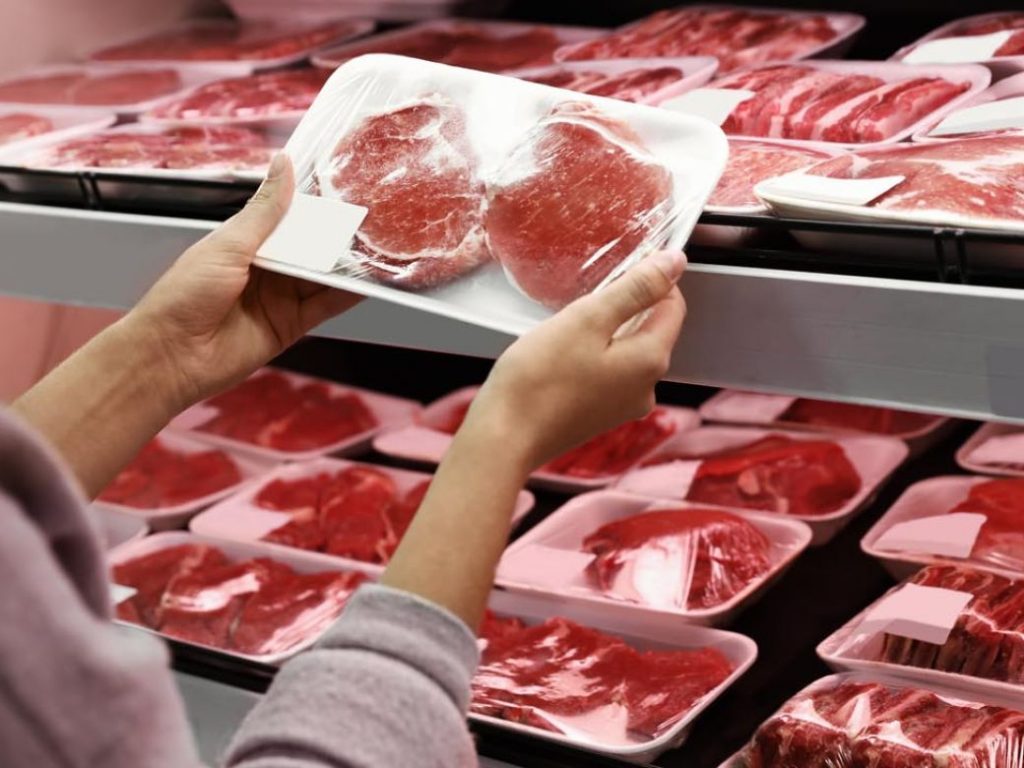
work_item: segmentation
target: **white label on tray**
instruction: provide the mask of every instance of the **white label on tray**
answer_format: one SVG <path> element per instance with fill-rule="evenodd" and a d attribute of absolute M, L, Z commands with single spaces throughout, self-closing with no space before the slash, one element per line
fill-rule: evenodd
<path fill-rule="evenodd" d="M 780 196 L 820 202 L 860 206 L 867 205 L 905 180 L 905 176 L 892 176 L 875 178 L 855 179 L 832 178 L 807 174 L 802 171 L 798 171 L 763 181 L 755 187 L 755 193 L 760 196 Z"/>
<path fill-rule="evenodd" d="M 367 215 L 367 208 L 335 199 L 295 193 L 288 212 L 260 249 L 259 256 L 274 261 L 320 272 L 330 272 L 349 251 L 355 234 Z"/>
<path fill-rule="evenodd" d="M 249 541 L 257 541 L 290 522 L 292 518 L 290 514 L 253 508 L 241 510 L 236 514 L 215 517 L 206 522 L 201 531 L 202 535 Z"/>
<path fill-rule="evenodd" d="M 729 419 L 753 423 L 769 423 L 777 420 L 796 402 L 797 398 L 792 396 L 740 392 L 731 395 L 722 402 L 719 413 L 727 414 Z"/>
<path fill-rule="evenodd" d="M 1009 434 L 991 437 L 971 452 L 967 458 L 972 462 L 985 465 L 992 464 L 1024 464 L 1024 432 L 1016 432 Z"/>
<path fill-rule="evenodd" d="M 1016 30 L 1005 30 L 991 34 L 945 38 L 928 41 L 918 46 L 903 58 L 903 62 L 909 64 L 957 64 L 981 62 L 993 58 L 997 50 L 1006 43 Z"/>
<path fill-rule="evenodd" d="M 1011 98 L 979 105 L 955 111 L 942 120 L 928 135 L 932 136 L 941 136 L 1007 129 L 1015 129 L 1024 127 L 1024 96 Z"/>
<path fill-rule="evenodd" d="M 896 524 L 891 527 L 876 541 L 875 546 L 880 549 L 961 558 L 967 558 L 972 552 L 981 528 L 988 519 L 984 514 L 959 512 L 944 515 L 920 518 Z"/>
<path fill-rule="evenodd" d="M 698 460 L 677 460 L 666 463 L 637 469 L 624 476 L 617 486 L 618 490 L 648 496 L 678 499 L 685 499 L 695 476 L 702 462 Z"/>
<path fill-rule="evenodd" d="M 532 544 L 520 548 L 508 554 L 502 559 L 500 567 L 500 577 L 505 580 L 559 589 L 584 583 L 583 575 L 586 569 L 595 558 L 595 554 L 537 544 Z"/>
<path fill-rule="evenodd" d="M 961 614 L 974 596 L 969 593 L 933 587 L 906 584 L 883 598 L 867 612 L 857 630 L 864 634 L 887 633 L 919 641 L 941 645 L 947 641 Z"/>
<path fill-rule="evenodd" d="M 118 605 L 126 600 L 130 599 L 137 594 L 137 589 L 130 587 L 121 585 L 114 583 L 110 583 L 110 592 L 113 605 Z"/>
<path fill-rule="evenodd" d="M 753 91 L 740 89 L 699 88 L 676 97 L 668 99 L 658 105 L 660 108 L 695 116 L 702 117 L 720 126 L 730 116 L 737 106 L 755 95 Z"/>

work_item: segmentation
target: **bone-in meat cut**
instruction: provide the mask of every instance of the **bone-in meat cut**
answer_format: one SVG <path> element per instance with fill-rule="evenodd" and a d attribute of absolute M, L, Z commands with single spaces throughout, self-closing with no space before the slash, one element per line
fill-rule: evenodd
<path fill-rule="evenodd" d="M 51 120 L 45 117 L 28 113 L 11 113 L 0 116 L 0 145 L 5 144 L 43 134 L 53 130 L 53 124 Z"/>

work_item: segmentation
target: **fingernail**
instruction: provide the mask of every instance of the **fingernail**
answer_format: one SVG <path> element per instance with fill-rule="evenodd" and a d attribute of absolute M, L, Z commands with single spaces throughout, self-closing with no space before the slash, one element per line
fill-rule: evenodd
<path fill-rule="evenodd" d="M 673 282 L 677 281 L 682 274 L 687 264 L 687 260 L 685 254 L 681 251 L 658 251 L 651 257 L 655 265 L 669 280 Z"/>
<path fill-rule="evenodd" d="M 288 156 L 282 151 L 275 154 L 268 169 L 267 176 L 267 180 L 275 180 L 284 173 L 288 159 Z"/>

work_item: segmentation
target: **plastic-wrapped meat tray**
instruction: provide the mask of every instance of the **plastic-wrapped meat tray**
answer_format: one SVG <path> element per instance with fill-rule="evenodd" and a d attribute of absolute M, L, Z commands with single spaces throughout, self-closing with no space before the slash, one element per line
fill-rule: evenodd
<path fill-rule="evenodd" d="M 140 39 L 134 39 L 94 52 L 89 59 L 94 62 L 108 64 L 174 64 L 182 68 L 217 66 L 233 69 L 235 74 L 267 69 L 274 69 L 304 61 L 317 50 L 364 35 L 373 30 L 374 22 L 364 19 L 346 19 L 318 22 L 288 21 L 260 19 L 240 22 L 225 20 L 192 21 Z"/>
<path fill-rule="evenodd" d="M 989 422 L 982 425 L 964 444 L 956 453 L 957 462 L 965 471 L 983 474 L 1024 478 L 1024 430 L 1021 426 Z"/>
<path fill-rule="evenodd" d="M 593 490 L 607 486 L 653 451 L 659 443 L 673 433 L 696 428 L 701 424 L 694 410 L 670 406 L 657 406 L 659 412 L 631 426 L 624 426 L 554 460 L 531 475 L 530 480 L 534 486 L 569 493 Z M 432 403 L 420 414 L 416 424 L 381 433 L 374 441 L 374 449 L 380 453 L 404 460 L 433 465 L 440 463 L 479 388 L 468 387 L 456 391 Z M 587 463 L 592 458 L 597 464 Z"/>
<path fill-rule="evenodd" d="M 325 562 L 341 561 L 365 570 L 379 570 L 390 557 L 419 506 L 432 478 L 429 474 L 329 458 L 321 458 L 305 462 L 283 465 L 192 520 L 189 528 L 197 534 L 235 541 L 260 542 L 276 549 L 302 549 L 309 556 Z M 523 490 L 518 496 L 512 524 L 519 522 L 533 507 L 534 497 Z"/>
<path fill-rule="evenodd" d="M 289 16 L 306 20 L 332 20 L 340 18 L 370 18 L 380 21 L 404 22 L 421 21 L 452 16 L 461 4 L 463 0 L 346 0 L 342 5 L 334 0 L 293 0 L 288 6 Z M 280 3 L 275 0 L 225 0 L 237 17 L 245 19 L 280 18 L 282 11 Z"/>
<path fill-rule="evenodd" d="M 713 77 L 717 67 L 717 61 L 712 57 L 682 57 L 677 58 L 629 59 L 583 62 L 569 62 L 509 71 L 505 74 L 530 81 L 583 93 L 621 99 L 638 103 L 655 105 L 664 100 L 706 84 Z"/>
<path fill-rule="evenodd" d="M 720 630 L 681 624 L 671 616 L 631 616 L 611 615 L 601 607 L 590 606 L 570 598 L 555 600 L 500 591 L 492 592 L 490 604 L 491 617 L 515 617 L 529 626 L 539 625 L 554 616 L 621 640 L 636 651 L 707 651 L 694 657 L 695 663 L 703 655 L 726 660 L 731 669 L 727 676 L 687 709 L 681 718 L 671 721 L 655 736 L 623 736 L 624 708 L 620 703 L 572 715 L 539 712 L 528 707 L 509 707 L 505 718 L 482 713 L 484 708 L 479 696 L 482 685 L 500 683 L 501 677 L 493 675 L 485 649 L 484 663 L 474 681 L 474 691 L 479 695 L 471 706 L 469 717 L 502 729 L 578 748 L 613 756 L 630 762 L 645 763 L 684 741 L 697 717 L 741 676 L 756 659 L 757 649 L 753 641 L 741 635 Z M 617 669 L 628 677 L 646 668 L 647 663 L 630 652 L 612 648 L 604 641 L 601 662 L 589 667 L 597 682 L 615 675 Z M 573 682 L 565 680 L 562 665 L 552 660 L 550 655 L 539 649 L 531 668 L 547 675 L 543 678 L 546 689 Z M 653 688 L 664 682 L 671 665 L 666 665 L 662 672 L 641 673 L 642 679 L 632 681 L 641 691 L 649 685 Z M 675 698 L 686 697 L 695 686 L 690 674 L 684 674 L 689 680 L 673 684 L 671 690 Z M 557 630 L 563 623 L 556 619 L 548 626 L 552 632 L 535 631 L 554 640 L 564 635 Z M 589 700 L 598 699 L 598 685 L 588 686 Z M 554 647 L 562 648 L 566 640 L 572 648 L 572 637 L 581 633 L 572 632 Z M 571 690 L 563 704 L 570 706 L 578 699 Z M 624 699 L 636 702 L 627 688 Z M 623 658 L 628 662 L 617 667 L 616 660 Z M 516 717 L 527 722 L 513 722 Z"/>
<path fill-rule="evenodd" d="M 169 638 L 258 663 L 276 665 L 314 644 L 340 614 L 349 595 L 369 576 L 362 571 L 316 560 L 299 551 L 277 551 L 259 544 L 221 541 L 184 532 L 165 532 L 122 545 L 109 554 L 113 583 L 136 591 L 117 602 L 116 615 L 119 622 Z"/>
<path fill-rule="evenodd" d="M 90 507 L 90 513 L 95 517 L 100 530 L 105 548 L 109 550 L 119 547 L 129 542 L 138 540 L 146 536 L 150 532 L 147 523 L 138 516 L 94 505 Z"/>
<path fill-rule="evenodd" d="M 874 768 L 902 768 L 909 765 L 1019 768 L 1024 722 L 1019 699 L 970 693 L 946 686 L 920 687 L 905 679 L 883 674 L 849 673 L 824 677 L 799 692 L 761 726 L 747 747 L 722 764 L 721 768 L 792 768 L 815 765 L 839 768 L 868 765 Z"/>
<path fill-rule="evenodd" d="M 1018 132 L 1024 132 L 1024 71 L 1018 74 L 995 83 L 958 109 L 946 115 L 942 120 L 915 133 L 912 140 L 922 142 Z"/>
<path fill-rule="evenodd" d="M 22 150 L 43 141 L 60 140 L 101 130 L 114 124 L 117 118 L 113 112 L 84 108 L 28 105 L 18 106 L 0 104 L 0 146 L 5 152 L 13 149 Z"/>
<path fill-rule="evenodd" d="M 367 39 L 342 45 L 322 52 L 313 58 L 314 65 L 332 69 L 357 56 L 372 53 L 382 53 L 406 56 L 467 68 L 498 72 L 550 64 L 555 50 L 562 44 L 590 39 L 600 34 L 602 30 L 582 27 L 565 27 L 540 24 L 464 19 L 448 19 L 428 22 L 377 35 Z"/>
<path fill-rule="evenodd" d="M 812 545 L 824 545 L 873 499 L 883 483 L 908 456 L 907 445 L 895 438 L 872 436 L 820 435 L 804 432 L 718 427 L 704 427 L 677 435 L 663 444 L 638 467 L 621 477 L 613 487 L 617 490 L 657 499 L 680 499 L 690 503 L 784 514 L 807 523 L 813 531 Z"/>
<path fill-rule="evenodd" d="M 274 368 L 263 368 L 237 387 L 189 408 L 171 422 L 171 429 L 187 432 L 197 439 L 260 458 L 275 461 L 300 461 L 330 454 L 349 455 L 365 450 L 379 430 L 400 426 L 413 419 L 420 409 L 419 404 L 409 400 Z"/>
<path fill-rule="evenodd" d="M 792 60 L 830 55 L 840 57 L 866 22 L 863 17 L 855 14 L 824 12 L 797 12 L 790 9 L 752 8 L 722 4 L 708 4 L 661 11 L 620 28 L 594 41 L 567 46 L 556 52 L 556 58 L 561 61 L 660 56 L 711 55 L 719 59 L 721 74 L 769 60 Z"/>
<path fill-rule="evenodd" d="M 898 60 L 904 59 L 924 43 L 957 37 L 986 35 L 1002 31 L 1013 31 L 1009 39 L 995 51 L 993 56 L 979 61 L 989 67 L 997 78 L 1007 77 L 1024 70 L 1024 11 L 1003 11 L 967 17 L 951 22 L 936 29 L 919 40 L 899 50 L 892 58 Z"/>
<path fill-rule="evenodd" d="M 667 614 L 691 624 L 722 626 L 731 622 L 739 612 L 758 599 L 786 570 L 811 541 L 811 530 L 802 522 L 768 514 L 728 511 L 708 506 L 653 501 L 613 491 L 598 491 L 572 499 L 508 547 L 497 572 L 497 585 L 512 591 L 575 599 L 611 613 Z"/>

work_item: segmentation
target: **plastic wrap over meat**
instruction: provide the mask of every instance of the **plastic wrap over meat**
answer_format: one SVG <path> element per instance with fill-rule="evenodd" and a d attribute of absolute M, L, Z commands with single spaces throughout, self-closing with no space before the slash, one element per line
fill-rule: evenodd
<path fill-rule="evenodd" d="M 530 81 L 587 94 L 616 98 L 628 101 L 638 102 L 670 85 L 683 79 L 684 73 L 681 69 L 671 66 L 636 68 L 613 74 L 595 71 L 585 71 L 565 69 L 545 75 L 525 77 Z"/>
<path fill-rule="evenodd" d="M 8 113 L 0 116 L 0 146 L 16 141 L 47 133 L 55 128 L 53 122 L 46 117 L 29 113 Z"/>
<path fill-rule="evenodd" d="M 101 106 L 116 107 L 137 104 L 173 94 L 185 85 L 179 73 L 172 69 L 131 69 L 115 71 L 92 70 L 83 68 L 60 68 L 25 75 L 0 81 L 0 102 L 82 106 Z"/>
<path fill-rule="evenodd" d="M 254 657 L 282 654 L 321 634 L 341 612 L 349 596 L 367 576 L 353 572 L 298 573 L 290 566 L 267 557 L 233 562 L 217 548 L 203 544 L 181 544 L 116 564 L 111 575 L 115 583 L 138 590 L 135 595 L 117 606 L 117 617 L 160 632 L 169 637 Z"/>
<path fill-rule="evenodd" d="M 773 568 L 770 557 L 771 541 L 750 522 L 733 514 L 718 510 L 687 508 L 683 509 L 658 509 L 611 522 L 588 535 L 583 541 L 582 549 L 597 556 L 588 569 L 589 576 L 599 588 L 617 597 L 657 608 L 698 610 L 711 608 L 726 602 Z"/>
<path fill-rule="evenodd" d="M 986 705 L 895 683 L 874 682 L 859 675 L 839 675 L 820 680 L 792 698 L 759 728 L 748 746 L 728 764 L 731 768 L 901 768 L 912 766 L 928 768 L 1019 768 L 1024 762 L 1024 713 L 998 706 Z"/>
<path fill-rule="evenodd" d="M 638 651 L 622 640 L 561 618 L 553 618 L 539 625 L 521 628 L 505 625 L 496 632 L 493 620 L 484 626 L 490 630 L 479 669 L 473 680 L 471 712 L 529 725 L 546 730 L 568 733 L 596 744 L 622 745 L 654 738 L 684 717 L 698 702 L 728 678 L 733 671 L 732 663 L 719 651 L 712 648 L 664 651 Z"/>
<path fill-rule="evenodd" d="M 1024 574 L 1024 479 L 997 479 L 974 485 L 970 490 L 966 499 L 949 511 L 953 513 L 960 512 L 983 514 L 986 518 L 972 551 L 971 559 Z"/>
<path fill-rule="evenodd" d="M 828 154 L 801 147 L 783 146 L 779 144 L 731 139 L 729 160 L 726 169 L 708 203 L 708 208 L 763 208 L 763 204 L 754 192 L 754 187 L 762 181 L 806 168 L 828 158 Z"/>

